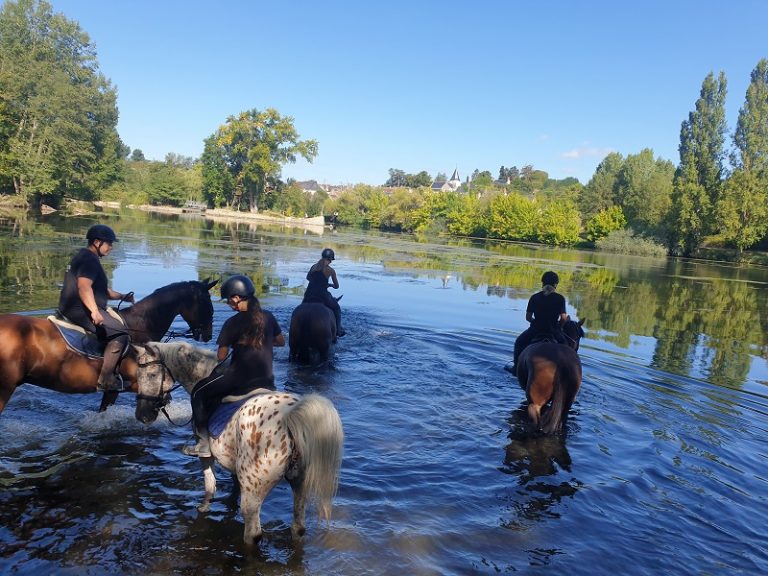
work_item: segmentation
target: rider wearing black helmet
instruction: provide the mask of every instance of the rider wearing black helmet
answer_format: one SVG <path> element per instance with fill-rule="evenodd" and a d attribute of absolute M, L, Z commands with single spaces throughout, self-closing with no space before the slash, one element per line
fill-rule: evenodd
<path fill-rule="evenodd" d="M 217 356 L 220 363 L 227 359 L 231 347 L 232 351 L 231 361 L 227 366 L 220 364 L 211 375 L 196 384 L 191 393 L 191 401 L 193 413 L 193 429 L 197 439 L 196 445 L 182 447 L 183 453 L 191 456 L 210 457 L 210 450 L 207 424 L 210 416 L 225 396 L 246 394 L 258 388 L 274 391 L 273 360 L 273 346 L 285 346 L 285 340 L 278 323 L 271 312 L 263 310 L 256 295 L 253 282 L 246 275 L 233 275 L 221 286 L 221 296 L 237 314 L 226 320 L 217 340 L 218 349 Z"/>
<path fill-rule="evenodd" d="M 547 271 L 541 276 L 542 290 L 531 296 L 526 309 L 526 320 L 530 323 L 529 327 L 518 336 L 514 345 L 513 365 L 509 370 L 516 375 L 518 358 L 523 349 L 535 339 L 552 339 L 565 344 L 565 339 L 562 332 L 562 326 L 568 318 L 566 311 L 566 302 L 565 297 L 555 291 L 560 279 L 554 271 Z"/>
<path fill-rule="evenodd" d="M 99 390 L 123 390 L 123 382 L 116 369 L 119 360 L 129 345 L 129 336 L 122 322 L 107 311 L 107 303 L 110 298 L 134 302 L 133 293 L 123 294 L 109 288 L 107 278 L 99 259 L 108 255 L 117 239 L 113 230 L 107 225 L 97 224 L 90 227 L 86 233 L 87 247 L 79 250 L 73 257 L 66 272 L 60 297 L 58 311 L 61 316 L 89 331 L 96 333 L 100 340 L 106 343 L 103 362 L 97 386 Z"/>
<path fill-rule="evenodd" d="M 327 290 L 331 286 L 335 289 L 339 289 L 339 283 L 335 271 L 331 266 L 331 262 L 335 261 L 335 252 L 330 248 L 325 248 L 321 254 L 321 259 L 315 264 L 310 269 L 306 276 L 308 283 L 304 296 L 303 302 L 317 302 L 322 303 L 329 307 L 334 313 L 336 319 L 337 331 L 337 336 L 342 336 L 346 333 L 341 324 L 341 310 L 337 300 Z"/>

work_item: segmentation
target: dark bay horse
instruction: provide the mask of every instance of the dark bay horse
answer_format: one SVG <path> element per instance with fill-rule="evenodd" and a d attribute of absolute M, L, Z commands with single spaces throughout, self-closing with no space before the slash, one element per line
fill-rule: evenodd
<path fill-rule="evenodd" d="M 294 309 L 291 318 L 289 333 L 289 360 L 303 364 L 318 364 L 328 359 L 337 337 L 337 329 L 335 317 L 333 311 L 323 303 L 303 302 Z"/>
<path fill-rule="evenodd" d="M 535 342 L 526 347 L 520 354 L 517 366 L 517 374 L 520 386 L 525 390 L 528 403 L 528 415 L 535 428 L 547 434 L 560 432 L 567 418 L 568 413 L 580 388 L 582 377 L 582 367 L 578 352 L 580 340 L 584 335 L 583 327 L 584 319 L 577 322 L 568 318 L 562 329 L 568 344 L 562 344 L 553 341 Z"/>
<path fill-rule="evenodd" d="M 64 393 L 95 393 L 102 358 L 90 358 L 70 349 L 54 324 L 48 319 L 16 314 L 0 314 L 0 414 L 17 387 L 25 382 Z M 125 322 L 133 342 L 145 342 L 162 338 L 177 315 L 181 315 L 191 328 L 191 335 L 195 340 L 209 341 L 212 335 L 213 308 L 209 291 L 217 282 L 207 280 L 179 282 L 160 288 L 134 305 L 118 312 Z M 120 363 L 120 372 L 125 380 L 136 384 L 136 362 L 130 355 Z M 99 410 L 104 410 L 116 400 L 118 392 L 105 392 Z"/>
<path fill-rule="evenodd" d="M 211 457 L 201 457 L 205 488 L 204 501 L 198 508 L 202 512 L 207 511 L 216 490 L 214 459 L 235 476 L 240 489 L 240 507 L 245 525 L 243 539 L 248 548 L 262 537 L 260 512 L 264 499 L 284 477 L 292 487 L 294 506 L 291 532 L 296 539 L 305 533 L 305 509 L 307 502 L 316 502 L 321 518 L 330 520 L 332 500 L 337 488 L 343 452 L 344 433 L 338 413 L 332 402 L 319 394 L 298 395 L 284 392 L 264 391 L 229 405 L 233 414 L 219 435 L 211 438 Z M 177 380 L 189 393 L 199 380 L 210 374 L 218 362 L 215 352 L 184 342 L 171 342 L 135 345 L 139 367 L 136 418 L 145 423 L 153 422 L 170 398 L 170 392 Z M 219 410 L 229 410 L 225 402 Z M 218 419 L 215 411 L 212 421 Z"/>

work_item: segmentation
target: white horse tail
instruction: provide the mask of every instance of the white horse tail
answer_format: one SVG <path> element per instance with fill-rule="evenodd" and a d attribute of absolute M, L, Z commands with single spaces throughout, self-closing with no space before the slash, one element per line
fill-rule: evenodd
<path fill-rule="evenodd" d="M 331 503 L 337 489 L 343 450 L 344 435 L 341 421 L 336 409 L 329 399 L 317 394 L 310 394 L 303 397 L 287 415 L 286 422 L 300 457 L 304 475 L 303 488 L 308 498 L 316 500 L 320 517 L 329 520 L 331 513 Z"/>

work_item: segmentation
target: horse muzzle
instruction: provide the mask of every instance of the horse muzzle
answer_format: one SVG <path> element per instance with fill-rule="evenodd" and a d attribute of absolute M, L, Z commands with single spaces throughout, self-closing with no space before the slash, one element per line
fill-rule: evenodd
<path fill-rule="evenodd" d="M 161 409 L 170 402 L 171 396 L 169 392 L 159 397 L 150 397 L 137 394 L 137 400 L 135 414 L 136 419 L 145 424 L 153 423 L 156 420 Z"/>

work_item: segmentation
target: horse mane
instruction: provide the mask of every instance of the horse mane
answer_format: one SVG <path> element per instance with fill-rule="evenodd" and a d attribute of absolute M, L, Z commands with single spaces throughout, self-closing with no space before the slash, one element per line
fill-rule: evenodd
<path fill-rule="evenodd" d="M 173 342 L 155 342 L 151 344 L 159 353 L 177 380 L 190 392 L 197 382 L 209 375 L 218 362 L 217 352 L 182 341 Z"/>

